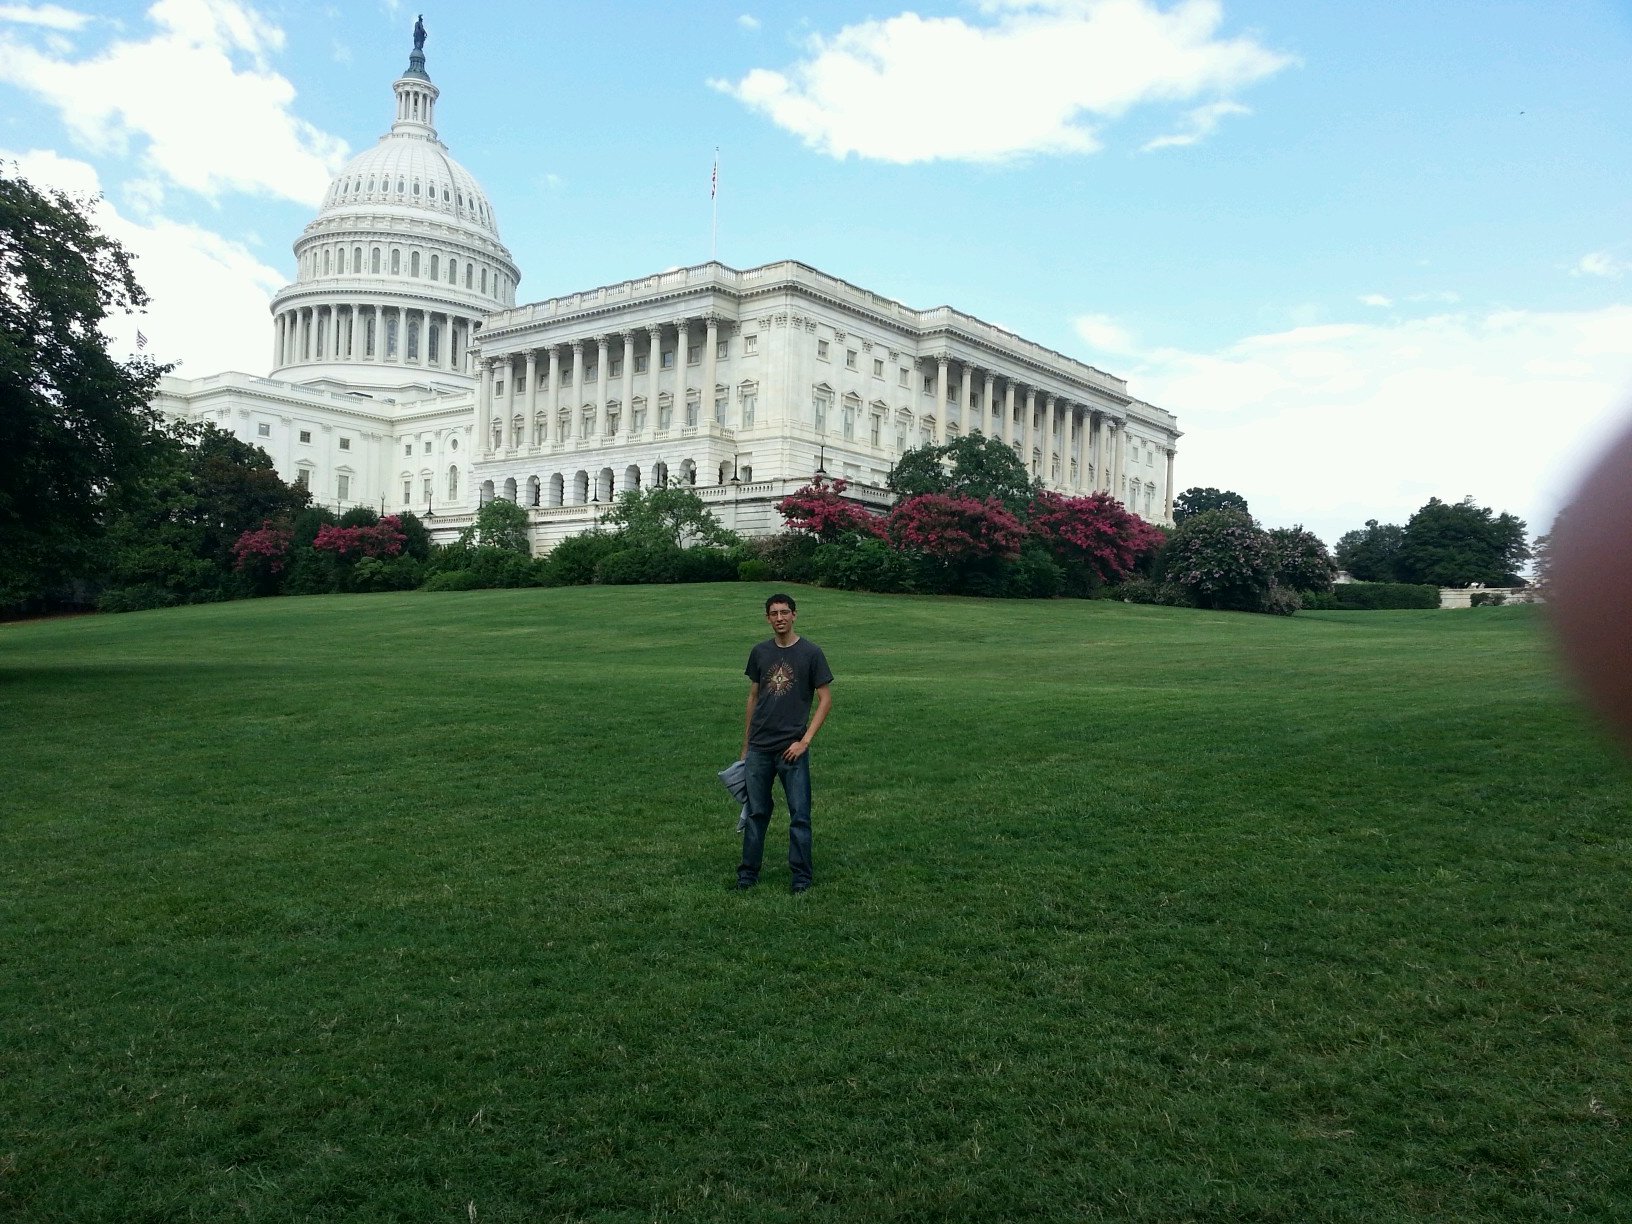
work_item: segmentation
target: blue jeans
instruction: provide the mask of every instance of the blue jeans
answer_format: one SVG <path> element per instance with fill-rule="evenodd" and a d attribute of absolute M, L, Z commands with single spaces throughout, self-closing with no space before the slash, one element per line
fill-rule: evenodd
<path fill-rule="evenodd" d="M 812 879 L 811 788 L 808 751 L 791 763 L 783 759 L 782 754 L 751 749 L 746 756 L 746 777 L 748 814 L 744 829 L 742 859 L 738 872 L 739 882 L 757 881 L 762 861 L 765 836 L 773 809 L 772 778 L 780 778 L 789 811 L 789 866 L 793 884 L 809 886 Z"/>

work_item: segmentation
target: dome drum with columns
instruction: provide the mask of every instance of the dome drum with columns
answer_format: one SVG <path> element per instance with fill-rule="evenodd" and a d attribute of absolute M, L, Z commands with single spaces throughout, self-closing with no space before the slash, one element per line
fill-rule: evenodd
<path fill-rule="evenodd" d="M 268 451 L 283 478 L 306 485 L 320 504 L 417 511 L 444 541 L 469 524 L 482 501 L 501 496 L 527 506 L 535 552 L 596 525 L 609 502 L 628 489 L 677 481 L 695 489 L 727 526 L 753 535 L 782 529 L 776 502 L 820 473 L 850 480 L 853 496 L 881 508 L 888 504 L 887 473 L 905 449 L 978 431 L 1009 444 L 1045 486 L 1070 494 L 1106 492 L 1149 521 L 1171 523 L 1177 422 L 1169 412 L 1131 396 L 1123 380 L 948 307 L 919 311 L 801 264 L 784 262 L 739 271 L 714 262 L 516 306 L 519 270 L 502 242 L 487 194 L 438 139 L 433 117 L 440 94 L 426 70 L 418 25 L 408 69 L 394 81 L 395 118 L 388 133 L 343 168 L 294 246 L 297 276 L 274 298 L 272 377 L 228 373 L 200 379 L 163 378 L 156 406 L 168 416 L 209 421 Z"/>

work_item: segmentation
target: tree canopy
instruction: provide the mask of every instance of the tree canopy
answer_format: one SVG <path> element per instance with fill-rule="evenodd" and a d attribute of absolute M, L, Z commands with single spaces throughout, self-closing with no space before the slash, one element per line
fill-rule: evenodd
<path fill-rule="evenodd" d="M 1373 519 L 1367 520 L 1364 528 L 1351 531 L 1340 537 L 1334 550 L 1334 558 L 1338 566 L 1357 580 L 1373 582 L 1396 582 L 1396 564 L 1404 533 L 1402 528 L 1393 524 L 1382 524 Z"/>
<path fill-rule="evenodd" d="M 1396 561 L 1398 581 L 1462 588 L 1470 585 L 1507 586 L 1521 585 L 1520 568 L 1530 556 L 1525 522 L 1508 513 L 1496 514 L 1489 508 L 1477 506 L 1470 495 L 1458 503 L 1446 503 L 1434 497 L 1407 522 Z"/>
<path fill-rule="evenodd" d="M 736 535 L 721 525 L 696 491 L 688 486 L 673 485 L 626 490 L 599 520 L 626 540 L 629 546 L 643 548 L 676 548 L 695 544 L 726 545 L 736 542 Z"/>
<path fill-rule="evenodd" d="M 89 564 L 89 548 L 105 526 L 109 493 L 144 469 L 154 447 L 156 415 L 149 405 L 163 367 L 141 358 L 122 362 L 110 355 L 100 324 L 112 311 L 140 309 L 148 299 L 134 277 L 131 255 L 92 225 L 89 202 L 60 191 L 40 190 L 20 178 L 0 174 L 0 405 L 0 604 L 19 601 L 51 590 Z"/>
<path fill-rule="evenodd" d="M 1192 487 L 1179 494 L 1174 500 L 1173 518 L 1175 525 L 1193 516 L 1217 510 L 1226 510 L 1250 517 L 1248 502 L 1239 493 L 1210 487 Z"/>
<path fill-rule="evenodd" d="M 966 497 L 982 502 L 996 498 L 1011 514 L 1021 514 L 1043 486 L 1033 478 L 1010 446 L 977 432 L 940 445 L 926 445 L 907 450 L 895 464 L 887 485 L 902 500 L 929 493 Z"/>

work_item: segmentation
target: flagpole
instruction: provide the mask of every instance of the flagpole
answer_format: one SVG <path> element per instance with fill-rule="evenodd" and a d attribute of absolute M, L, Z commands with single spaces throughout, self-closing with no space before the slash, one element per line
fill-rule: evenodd
<path fill-rule="evenodd" d="M 711 227 L 711 251 L 710 258 L 711 262 L 717 262 L 717 222 L 718 210 L 717 203 L 718 185 L 719 147 L 716 145 L 713 169 L 711 180 L 711 208 L 712 212 Z"/>

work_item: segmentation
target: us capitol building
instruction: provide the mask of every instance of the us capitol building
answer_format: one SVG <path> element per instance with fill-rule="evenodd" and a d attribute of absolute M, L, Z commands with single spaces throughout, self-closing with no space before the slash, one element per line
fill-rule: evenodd
<path fill-rule="evenodd" d="M 469 524 L 480 504 L 499 496 L 528 507 L 536 553 L 593 526 L 615 496 L 628 489 L 677 481 L 695 489 L 724 525 L 752 534 L 781 529 L 775 503 L 819 472 L 851 481 L 853 495 L 877 507 L 889 504 L 888 473 L 903 450 L 979 430 L 1012 446 L 1047 487 L 1074 496 L 1104 490 L 1149 522 L 1171 523 L 1176 418 L 1129 395 L 1124 381 L 946 306 L 919 311 L 792 260 L 740 271 L 712 262 L 517 306 L 519 275 L 483 189 L 439 141 L 434 120 L 439 91 L 426 72 L 421 29 L 408 68 L 394 83 L 395 119 L 388 134 L 352 160 L 329 187 L 321 209 L 296 242 L 297 278 L 274 297 L 271 377 L 231 372 L 197 379 L 163 378 L 156 407 L 170 417 L 207 421 L 269 452 L 283 478 L 306 486 L 320 504 L 416 511 L 440 540 Z"/>

